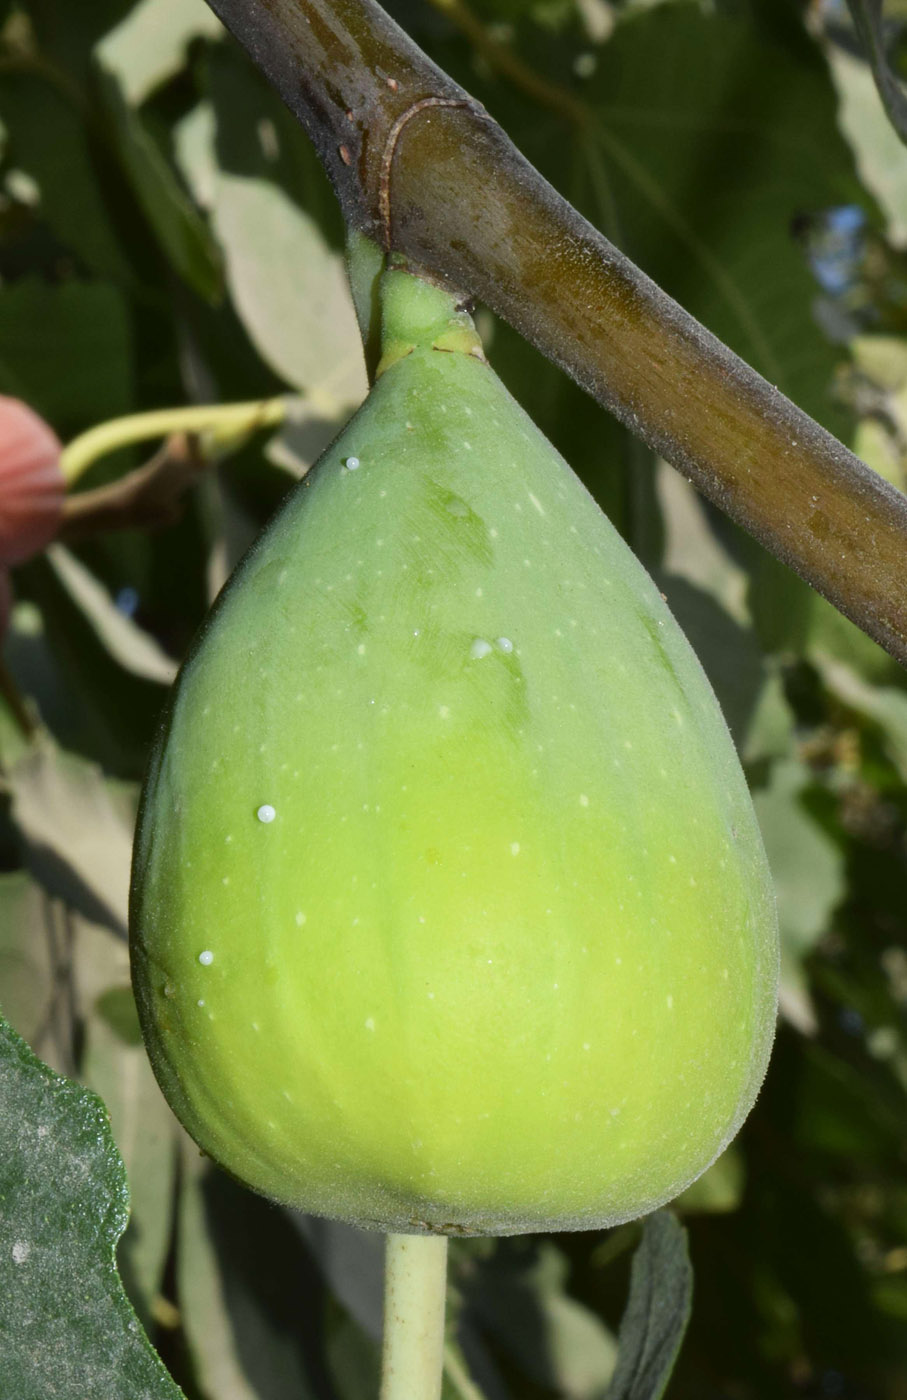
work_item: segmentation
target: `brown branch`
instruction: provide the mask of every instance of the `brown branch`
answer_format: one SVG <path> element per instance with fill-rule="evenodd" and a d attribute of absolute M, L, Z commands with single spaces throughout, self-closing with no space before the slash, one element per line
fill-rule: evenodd
<path fill-rule="evenodd" d="M 372 0 L 209 0 L 307 128 L 334 183 L 348 223 L 382 242 L 381 171 L 390 135 L 405 113 L 414 113 L 399 130 L 389 170 L 391 245 L 465 291 L 482 298 L 778 557 L 792 567 L 903 663 L 907 663 L 907 500 L 682 310 L 563 200 L 526 161 L 485 111 L 428 60 Z M 433 98 L 445 101 L 413 111 L 417 105 Z"/>
<path fill-rule="evenodd" d="M 179 434 L 171 437 L 147 463 L 110 484 L 67 496 L 58 538 L 65 543 L 77 542 L 101 533 L 130 528 L 159 528 L 173 523 L 179 518 L 181 498 L 207 468 L 208 462 L 200 452 L 194 437 Z"/>

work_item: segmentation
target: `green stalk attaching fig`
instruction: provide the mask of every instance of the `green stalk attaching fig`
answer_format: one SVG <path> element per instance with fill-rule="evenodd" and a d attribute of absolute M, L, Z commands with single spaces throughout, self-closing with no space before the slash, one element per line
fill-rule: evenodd
<path fill-rule="evenodd" d="M 204 1151 L 256 1190 L 304 1209 L 396 1235 L 427 1236 L 425 1262 L 434 1236 L 596 1228 L 635 1218 L 677 1195 L 726 1147 L 752 1106 L 765 1069 L 775 1023 L 778 953 L 774 903 L 756 819 L 732 742 L 706 678 L 656 588 L 577 479 L 489 368 L 470 318 L 450 293 L 395 266 L 380 279 L 381 357 L 369 398 L 280 511 L 228 583 L 182 670 L 144 790 L 134 861 L 131 928 L 134 985 L 148 1050 L 167 1099 Z M 389 1253 L 392 1288 L 400 1261 L 419 1258 L 393 1237 Z"/>
<path fill-rule="evenodd" d="M 279 425 L 286 418 L 286 400 L 278 397 L 268 400 L 236 404 L 171 407 L 117 418 L 95 426 L 71 441 L 63 450 L 60 460 L 61 469 L 68 486 L 73 485 L 96 461 L 120 448 L 177 434 L 206 434 L 208 448 L 213 452 L 226 450 L 237 445 L 254 432 Z"/>

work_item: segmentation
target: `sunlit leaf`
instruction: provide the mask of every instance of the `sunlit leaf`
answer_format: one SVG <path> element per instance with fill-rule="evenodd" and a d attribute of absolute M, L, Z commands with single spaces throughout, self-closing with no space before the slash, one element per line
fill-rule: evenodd
<path fill-rule="evenodd" d="M 853 149 L 861 179 L 878 201 L 886 216 L 889 236 L 900 245 L 907 237 L 907 156 L 896 132 L 887 117 L 869 66 L 840 47 L 830 44 L 828 51 L 830 69 L 840 97 L 839 118 L 841 129 Z"/>
<path fill-rule="evenodd" d="M 61 546 L 52 546 L 48 552 L 49 563 L 96 632 L 101 642 L 120 665 L 140 676 L 168 687 L 176 678 L 177 664 L 165 654 L 157 642 L 118 608 L 107 591 L 75 555 Z"/>
<path fill-rule="evenodd" d="M 12 794 L 12 813 L 22 837 L 29 869 L 44 888 L 81 912 L 91 921 L 102 922 L 125 937 L 132 834 L 132 824 L 123 805 L 107 786 L 98 768 L 56 750 L 46 739 L 11 767 L 6 777 Z"/>
<path fill-rule="evenodd" d="M 574 1400 L 588 1400 L 601 1394 L 614 1372 L 617 1342 L 601 1318 L 567 1292 L 567 1271 L 565 1257 L 551 1245 L 541 1244 L 533 1253 L 501 1247 L 460 1280 L 465 1313 L 471 1327 L 478 1328 L 494 1351 L 503 1351 L 531 1382 Z M 458 1279 L 457 1259 L 461 1248 L 452 1244 L 451 1272 Z"/>
<path fill-rule="evenodd" d="M 58 930 L 47 896 L 26 871 L 14 871 L 0 875 L 0 984 L 4 1003 L 15 1022 L 15 1029 L 57 1067 L 62 1068 L 59 1047 L 54 1041 L 55 984 L 59 975 L 59 963 L 64 954 L 57 937 Z"/>
<path fill-rule="evenodd" d="M 798 759 L 790 757 L 773 764 L 769 784 L 754 794 L 754 804 L 762 832 L 776 893 L 782 944 L 781 1008 L 802 1031 L 813 1032 L 815 1020 L 800 967 L 802 960 L 828 928 L 831 915 L 846 890 L 843 853 L 806 809 L 800 799 L 809 782 L 809 772 Z"/>
<path fill-rule="evenodd" d="M 303 1400 L 314 1394 L 311 1366 L 318 1375 L 317 1336 L 302 1323 L 311 1309 L 323 1307 L 316 1274 L 285 1214 L 232 1182 L 221 1173 L 203 1167 L 192 1145 L 188 1146 L 181 1200 L 178 1282 L 184 1324 L 196 1374 L 205 1395 L 214 1400 Z"/>
<path fill-rule="evenodd" d="M 880 730 L 891 760 L 903 779 L 907 782 L 907 692 L 893 687 L 874 686 L 866 683 L 849 665 L 825 655 L 817 655 L 815 660 L 829 689 L 843 704 Z"/>
<path fill-rule="evenodd" d="M 323 175 L 312 166 L 312 156 L 298 130 L 288 126 L 273 97 L 233 54 L 220 46 L 211 50 L 208 66 L 211 116 L 198 112 L 183 132 L 182 159 L 197 196 L 208 209 L 222 244 L 232 296 L 249 335 L 265 361 L 290 384 L 338 407 L 361 400 L 366 388 L 364 361 L 341 249 L 328 239 L 319 207 L 323 197 Z"/>
<path fill-rule="evenodd" d="M 189 41 L 199 36 L 215 37 L 222 33 L 221 23 L 203 0 L 140 0 L 116 27 L 106 34 L 96 51 L 102 65 L 117 76 L 125 101 L 132 105 L 138 105 L 161 84 L 173 76 L 183 66 Z"/>
<path fill-rule="evenodd" d="M 884 108 L 893 127 L 903 142 L 907 143 L 907 93 L 891 62 L 887 48 L 883 11 L 883 0 L 847 0 L 857 31 L 861 38 Z"/>
<path fill-rule="evenodd" d="M 672 1203 L 673 1207 L 683 1213 L 723 1213 L 735 1210 L 740 1206 L 745 1182 L 745 1161 L 739 1149 L 733 1145 L 724 1151 L 706 1171 Z"/>
<path fill-rule="evenodd" d="M 73 958 L 78 969 L 77 984 L 83 1039 L 80 1078 L 101 1097 L 109 1113 L 114 1140 L 123 1159 L 130 1186 L 131 1210 L 129 1223 L 118 1250 L 119 1267 L 129 1294 L 146 1325 L 150 1320 L 154 1301 L 161 1288 L 172 1235 L 173 1184 L 177 1163 L 177 1124 L 159 1089 L 142 1042 L 130 986 L 129 962 L 126 944 L 104 929 L 76 920 Z"/>

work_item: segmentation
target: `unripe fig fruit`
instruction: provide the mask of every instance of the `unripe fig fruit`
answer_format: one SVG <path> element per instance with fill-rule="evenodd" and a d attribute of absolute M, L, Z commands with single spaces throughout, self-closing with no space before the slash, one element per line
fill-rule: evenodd
<path fill-rule="evenodd" d="M 487 366 L 471 323 L 444 292 L 397 269 L 383 277 L 384 358 L 368 400 L 282 509 L 229 582 L 182 671 L 145 789 L 135 856 L 132 902 L 133 975 L 147 1047 L 166 1096 L 204 1151 L 257 1190 L 307 1210 L 390 1231 L 511 1233 L 604 1226 L 640 1215 L 679 1192 L 725 1147 L 752 1105 L 765 1068 L 776 1016 L 777 941 L 773 899 L 756 819 L 728 732 L 703 672 L 656 589 L 586 491 Z"/>
<path fill-rule="evenodd" d="M 0 565 L 18 565 L 40 551 L 52 540 L 58 529 L 65 495 L 65 482 L 60 466 L 61 445 L 52 430 L 32 409 L 17 399 L 0 396 Z"/>

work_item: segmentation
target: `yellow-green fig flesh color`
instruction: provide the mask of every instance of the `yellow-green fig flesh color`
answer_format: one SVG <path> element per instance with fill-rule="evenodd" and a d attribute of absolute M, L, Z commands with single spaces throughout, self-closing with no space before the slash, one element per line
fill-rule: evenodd
<path fill-rule="evenodd" d="M 282 509 L 227 585 L 181 674 L 145 790 L 136 849 L 132 910 L 133 975 L 148 1051 L 170 1104 L 204 1151 L 257 1190 L 310 1211 L 385 1230 L 501 1233 L 600 1227 L 638 1216 L 677 1194 L 723 1150 L 752 1106 L 766 1066 L 776 1013 L 777 931 L 768 871 L 750 799 L 726 726 L 701 668 L 654 585 L 579 482 L 485 363 L 469 319 L 438 289 L 399 270 L 383 277 L 383 370 L 363 407 Z"/>

